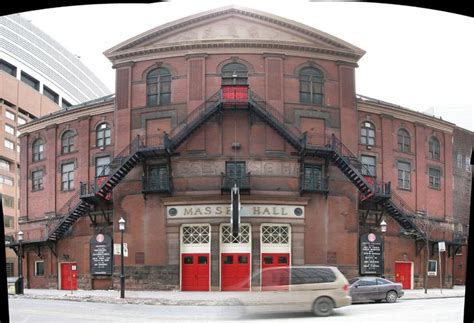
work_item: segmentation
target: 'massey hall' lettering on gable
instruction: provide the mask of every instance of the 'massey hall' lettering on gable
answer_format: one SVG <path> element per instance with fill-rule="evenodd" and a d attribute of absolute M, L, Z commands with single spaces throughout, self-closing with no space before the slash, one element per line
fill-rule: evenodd
<path fill-rule="evenodd" d="M 230 205 L 191 205 L 187 206 L 167 206 L 167 218 L 200 217 L 227 217 L 231 215 L 231 210 Z M 293 217 L 304 218 L 304 206 L 268 205 L 244 204 L 241 209 L 241 216 L 246 217 Z"/>

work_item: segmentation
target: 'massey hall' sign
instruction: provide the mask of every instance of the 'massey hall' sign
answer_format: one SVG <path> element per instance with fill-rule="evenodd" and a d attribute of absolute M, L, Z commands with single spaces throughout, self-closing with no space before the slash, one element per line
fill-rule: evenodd
<path fill-rule="evenodd" d="M 178 206 L 171 206 L 167 207 L 167 217 L 172 218 L 208 217 L 230 217 L 231 213 L 230 205 L 224 204 L 218 204 L 214 205 L 200 205 Z M 246 204 L 242 206 L 240 215 L 243 217 L 293 217 L 304 218 L 304 206 L 272 205 Z"/>

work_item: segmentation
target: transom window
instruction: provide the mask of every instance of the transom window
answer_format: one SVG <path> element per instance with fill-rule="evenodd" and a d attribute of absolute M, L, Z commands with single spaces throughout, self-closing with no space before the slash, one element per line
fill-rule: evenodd
<path fill-rule="evenodd" d="M 62 165 L 61 168 L 61 188 L 63 191 L 67 191 L 75 189 L 74 188 L 74 164 L 72 161 L 71 163 L 67 163 Z"/>
<path fill-rule="evenodd" d="M 244 64 L 235 62 L 227 64 L 223 67 L 221 71 L 222 75 L 222 85 L 248 85 L 248 69 Z"/>
<path fill-rule="evenodd" d="M 241 243 L 249 243 L 250 241 L 250 225 L 246 224 L 241 224 L 240 227 L 240 231 L 239 233 L 235 238 L 232 234 L 232 229 L 230 225 L 223 225 L 221 231 L 221 242 L 224 243 L 238 244 Z"/>
<path fill-rule="evenodd" d="M 429 158 L 435 160 L 440 160 L 440 144 L 438 139 L 434 137 L 431 137 L 429 141 Z"/>
<path fill-rule="evenodd" d="M 410 152 L 410 136 L 408 132 L 404 129 L 400 129 L 398 132 L 398 149 L 403 152 Z"/>
<path fill-rule="evenodd" d="M 96 136 L 97 134 L 96 146 L 99 147 L 104 147 L 111 144 L 111 129 L 108 123 L 102 123 L 97 127 Z"/>
<path fill-rule="evenodd" d="M 410 189 L 411 187 L 410 181 L 411 177 L 411 167 L 410 163 L 406 162 L 402 162 L 400 161 L 397 163 L 398 167 L 398 188 L 405 189 Z"/>
<path fill-rule="evenodd" d="M 205 244 L 209 243 L 210 239 L 210 227 L 208 226 L 183 226 L 182 235 L 182 240 L 183 244 Z"/>
<path fill-rule="evenodd" d="M 44 143 L 42 139 L 38 139 L 34 141 L 33 146 L 33 162 L 43 160 L 44 158 Z"/>
<path fill-rule="evenodd" d="M 69 130 L 62 135 L 61 144 L 61 151 L 63 154 L 73 152 L 74 150 L 74 132 Z"/>
<path fill-rule="evenodd" d="M 362 144 L 371 145 L 375 145 L 375 126 L 370 122 L 364 122 L 360 130 L 360 141 Z"/>
<path fill-rule="evenodd" d="M 302 69 L 299 74 L 300 88 L 300 102 L 305 103 L 319 104 L 320 106 L 323 102 L 323 73 L 318 69 L 312 67 L 308 67 Z"/>
<path fill-rule="evenodd" d="M 147 105 L 150 106 L 169 104 L 171 100 L 171 74 L 168 69 L 161 67 L 149 72 L 147 76 Z"/>
<path fill-rule="evenodd" d="M 290 240 L 289 241 L 290 237 L 289 231 L 290 233 L 290 227 L 286 225 L 262 225 L 262 243 L 269 244 L 288 244 Z"/>
<path fill-rule="evenodd" d="M 429 168 L 429 187 L 439 189 L 440 187 L 440 183 L 441 173 L 440 169 L 434 168 Z"/>
<path fill-rule="evenodd" d="M 362 155 L 361 158 L 361 162 L 363 166 L 361 170 L 362 174 L 366 176 L 376 177 L 376 157 L 372 156 Z"/>

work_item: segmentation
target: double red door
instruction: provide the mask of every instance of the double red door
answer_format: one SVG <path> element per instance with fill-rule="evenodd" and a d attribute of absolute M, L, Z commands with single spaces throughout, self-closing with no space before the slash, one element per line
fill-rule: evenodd
<path fill-rule="evenodd" d="M 64 290 L 77 290 L 77 264 L 75 263 L 61 263 L 60 267 L 61 269 L 61 289 Z"/>
<path fill-rule="evenodd" d="M 262 268 L 261 283 L 262 291 L 281 290 L 288 290 L 289 280 L 289 269 L 290 257 L 288 253 L 262 253 Z"/>
<path fill-rule="evenodd" d="M 209 253 L 203 254 L 182 254 L 182 291 L 209 291 Z"/>
<path fill-rule="evenodd" d="M 221 291 L 250 291 L 250 253 L 221 253 Z"/>
<path fill-rule="evenodd" d="M 406 263 L 399 262 L 395 263 L 395 282 L 400 283 L 403 285 L 403 289 L 410 289 L 411 287 L 411 263 Z"/>

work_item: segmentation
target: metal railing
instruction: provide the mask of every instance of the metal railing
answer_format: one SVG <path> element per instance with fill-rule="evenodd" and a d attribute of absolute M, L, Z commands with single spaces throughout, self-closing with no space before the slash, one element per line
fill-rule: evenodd
<path fill-rule="evenodd" d="M 250 172 L 246 174 L 239 176 L 232 176 L 228 174 L 222 173 L 221 174 L 221 190 L 229 190 L 236 185 L 241 190 L 245 190 L 250 189 Z"/>
<path fill-rule="evenodd" d="M 147 176 L 142 176 L 143 191 L 148 192 L 170 192 L 171 190 L 171 182 L 168 176 L 162 175 L 164 176 L 159 176 L 158 178 L 154 178 Z"/>
<path fill-rule="evenodd" d="M 329 184 L 329 176 L 321 176 L 323 177 L 315 178 L 307 178 L 303 177 L 301 183 L 301 191 L 313 192 L 317 192 L 321 191 L 323 192 L 328 191 L 329 187 L 328 182 Z"/>

